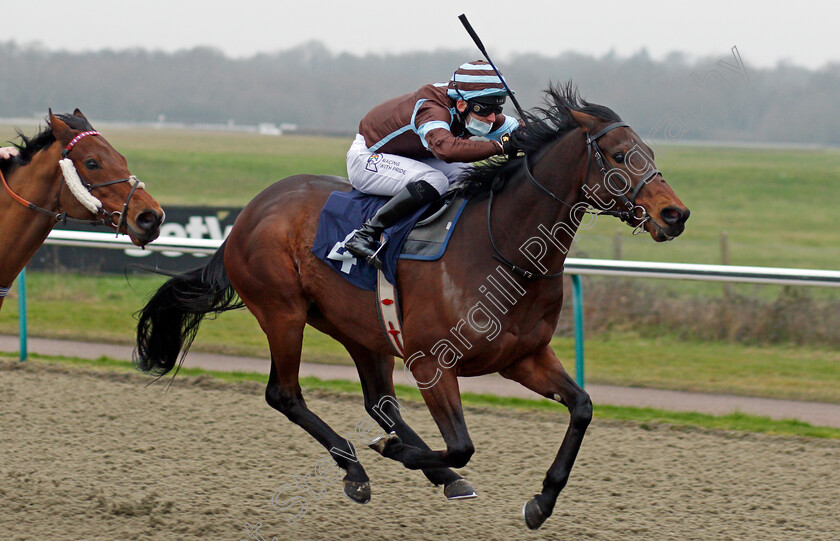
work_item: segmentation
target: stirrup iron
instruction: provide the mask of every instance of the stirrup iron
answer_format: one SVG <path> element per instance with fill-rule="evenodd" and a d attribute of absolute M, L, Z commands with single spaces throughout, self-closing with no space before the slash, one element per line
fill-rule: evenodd
<path fill-rule="evenodd" d="M 381 241 L 379 246 L 373 254 L 367 258 L 367 263 L 371 265 L 380 270 L 382 269 L 383 263 L 379 260 L 378 255 L 383 249 L 387 243 L 387 240 Z"/>

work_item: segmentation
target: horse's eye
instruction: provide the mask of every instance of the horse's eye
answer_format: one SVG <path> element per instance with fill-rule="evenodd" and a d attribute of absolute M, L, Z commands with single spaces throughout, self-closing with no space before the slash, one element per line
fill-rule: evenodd
<path fill-rule="evenodd" d="M 620 152 L 618 152 L 613 156 L 614 160 L 618 163 L 623 163 L 625 158 L 625 157 L 624 153 Z"/>
<path fill-rule="evenodd" d="M 98 169 L 99 167 L 98 163 L 93 159 L 87 159 L 84 164 L 87 169 L 92 170 Z"/>

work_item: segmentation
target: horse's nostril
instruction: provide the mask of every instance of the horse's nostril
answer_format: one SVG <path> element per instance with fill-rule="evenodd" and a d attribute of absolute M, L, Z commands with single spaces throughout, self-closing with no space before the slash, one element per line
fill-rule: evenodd
<path fill-rule="evenodd" d="M 669 225 L 673 225 L 685 222 L 688 216 L 688 209 L 684 211 L 676 207 L 667 207 L 661 211 L 661 216 L 664 222 Z"/>
<path fill-rule="evenodd" d="M 152 230 L 160 225 L 162 216 L 157 212 L 153 210 L 146 210 L 138 215 L 135 220 L 138 227 L 144 231 L 148 231 Z"/>

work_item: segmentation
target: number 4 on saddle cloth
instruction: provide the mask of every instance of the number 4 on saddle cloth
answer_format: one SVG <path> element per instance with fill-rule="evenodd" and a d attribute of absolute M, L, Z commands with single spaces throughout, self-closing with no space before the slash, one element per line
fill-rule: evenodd
<path fill-rule="evenodd" d="M 312 252 L 357 287 L 372 291 L 376 290 L 377 269 L 352 255 L 344 248 L 344 244 L 359 226 L 372 216 L 390 198 L 365 194 L 356 190 L 348 192 L 333 192 L 329 197 L 321 213 Z M 442 256 L 450 237 L 466 203 L 464 199 L 455 196 L 455 192 L 449 192 L 440 200 L 423 207 L 412 215 L 385 230 L 386 244 L 378 256 L 383 264 L 383 274 L 389 283 L 396 285 L 396 267 L 399 259 L 436 260 Z"/>

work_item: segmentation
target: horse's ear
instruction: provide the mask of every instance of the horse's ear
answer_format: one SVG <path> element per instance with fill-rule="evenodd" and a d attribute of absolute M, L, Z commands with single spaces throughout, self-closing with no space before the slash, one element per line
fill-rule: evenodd
<path fill-rule="evenodd" d="M 73 137 L 72 129 L 64 122 L 54 115 L 50 107 L 49 112 L 49 122 L 51 130 L 57 140 L 65 143 L 70 141 Z"/>
<path fill-rule="evenodd" d="M 595 117 L 585 113 L 579 111 L 573 110 L 569 110 L 570 114 L 577 124 L 586 132 L 590 132 L 595 131 L 595 127 L 598 125 L 599 120 Z"/>
<path fill-rule="evenodd" d="M 82 118 L 86 120 L 87 120 L 85 116 L 81 111 L 79 108 L 76 108 L 73 113 L 75 117 L 76 116 Z"/>

